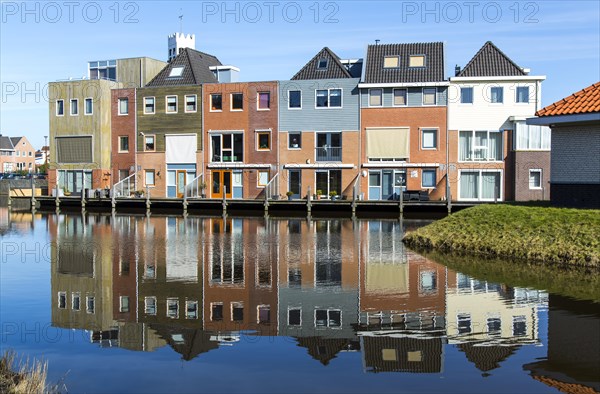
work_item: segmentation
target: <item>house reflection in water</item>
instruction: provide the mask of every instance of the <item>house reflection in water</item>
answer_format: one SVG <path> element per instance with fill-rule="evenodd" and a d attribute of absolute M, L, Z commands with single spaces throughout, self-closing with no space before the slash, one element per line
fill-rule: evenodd
<path fill-rule="evenodd" d="M 52 321 L 55 326 L 90 331 L 91 342 L 139 351 L 150 351 L 168 345 L 186 361 L 224 345 L 234 344 L 250 335 L 291 337 L 315 360 L 326 366 L 341 352 L 362 352 L 364 369 L 369 372 L 439 373 L 443 370 L 445 345 L 455 343 L 482 372 L 492 370 L 518 346 L 538 343 L 537 307 L 546 300 L 544 293 L 509 288 L 469 278 L 405 249 L 401 241 L 404 230 L 398 221 L 290 220 L 224 218 L 65 215 L 47 217 L 52 241 Z"/>

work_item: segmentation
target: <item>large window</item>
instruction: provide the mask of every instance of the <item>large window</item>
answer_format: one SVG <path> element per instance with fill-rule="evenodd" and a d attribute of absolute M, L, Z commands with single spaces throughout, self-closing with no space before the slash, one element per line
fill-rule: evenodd
<path fill-rule="evenodd" d="M 336 132 L 331 133 L 316 133 L 316 161 L 342 161 L 342 133 Z"/>
<path fill-rule="evenodd" d="M 383 89 L 369 89 L 369 106 L 372 107 L 379 107 L 383 105 Z"/>
<path fill-rule="evenodd" d="M 211 103 L 210 104 L 211 111 L 222 111 L 222 95 L 220 94 L 211 94 L 210 99 Z"/>
<path fill-rule="evenodd" d="M 461 87 L 460 92 L 460 102 L 463 104 L 473 104 L 473 88 L 471 87 Z"/>
<path fill-rule="evenodd" d="M 425 188 L 435 188 L 436 186 L 436 172 L 438 172 L 434 169 L 423 169 L 422 172 L 422 187 Z"/>
<path fill-rule="evenodd" d="M 212 162 L 243 162 L 243 133 L 227 133 L 219 134 L 221 133 L 211 135 L 211 154 Z"/>
<path fill-rule="evenodd" d="M 516 88 L 516 103 L 529 103 L 529 86 L 521 86 Z"/>
<path fill-rule="evenodd" d="M 342 321 L 342 314 L 341 310 L 325 309 L 316 309 L 315 312 L 315 327 L 319 327 L 340 328 Z"/>
<path fill-rule="evenodd" d="M 243 93 L 232 93 L 231 96 L 231 110 L 234 111 L 242 111 L 243 109 Z"/>
<path fill-rule="evenodd" d="M 74 136 L 72 137 L 57 137 L 55 138 L 57 153 L 57 163 L 93 163 L 93 157 L 92 136 Z"/>
<path fill-rule="evenodd" d="M 502 179 L 501 171 L 491 170 L 465 170 L 460 172 L 459 181 L 459 200 L 473 200 L 492 201 L 496 199 L 501 200 L 502 198 L 502 187 L 501 183 Z"/>
<path fill-rule="evenodd" d="M 300 90 L 291 90 L 293 91 L 288 91 L 288 108 L 291 109 L 301 109 L 302 107 L 302 95 Z"/>
<path fill-rule="evenodd" d="M 128 98 L 119 98 L 118 101 L 118 115 L 128 115 Z"/>
<path fill-rule="evenodd" d="M 551 132 L 550 128 L 545 126 L 527 125 L 523 122 L 517 122 L 515 129 L 516 135 L 514 139 L 515 143 L 515 150 L 550 150 L 551 146 Z"/>
<path fill-rule="evenodd" d="M 115 80 L 117 79 L 116 72 L 117 69 L 116 64 L 116 60 L 110 60 L 106 61 L 95 61 L 89 62 L 89 69 L 90 79 L 104 79 Z"/>
<path fill-rule="evenodd" d="M 502 161 L 503 155 L 502 132 L 496 131 L 460 131 L 459 136 L 459 161 Z"/>
<path fill-rule="evenodd" d="M 316 90 L 316 108 L 338 108 L 342 107 L 342 89 L 322 89 L 320 90 Z"/>

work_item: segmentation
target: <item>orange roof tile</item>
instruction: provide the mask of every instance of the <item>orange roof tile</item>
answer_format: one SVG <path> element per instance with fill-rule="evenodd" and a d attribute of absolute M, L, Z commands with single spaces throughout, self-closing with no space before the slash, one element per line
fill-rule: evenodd
<path fill-rule="evenodd" d="M 598 82 L 584 89 L 558 101 L 536 112 L 536 116 L 544 116 L 567 115 L 590 113 L 596 112 L 600 112 L 600 82 Z"/>

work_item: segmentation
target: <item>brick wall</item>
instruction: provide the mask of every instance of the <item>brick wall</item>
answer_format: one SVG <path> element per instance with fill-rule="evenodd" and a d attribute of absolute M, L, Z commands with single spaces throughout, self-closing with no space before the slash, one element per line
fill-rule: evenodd
<path fill-rule="evenodd" d="M 130 167 L 135 166 L 135 143 L 136 139 L 135 120 L 135 102 L 136 98 L 135 93 L 135 89 L 118 89 L 112 90 L 111 113 L 111 140 L 112 154 L 111 152 L 112 180 L 113 184 L 119 182 L 119 170 L 125 170 L 129 171 Z M 119 98 L 127 98 L 129 101 L 129 113 L 126 115 L 119 115 Z M 119 152 L 119 137 L 126 136 L 129 138 L 129 152 Z"/>
<path fill-rule="evenodd" d="M 511 153 L 514 157 L 514 174 L 515 190 L 514 201 L 546 200 L 550 200 L 550 151 L 516 151 Z M 542 169 L 541 189 L 530 189 L 529 184 L 529 171 L 533 169 Z"/>

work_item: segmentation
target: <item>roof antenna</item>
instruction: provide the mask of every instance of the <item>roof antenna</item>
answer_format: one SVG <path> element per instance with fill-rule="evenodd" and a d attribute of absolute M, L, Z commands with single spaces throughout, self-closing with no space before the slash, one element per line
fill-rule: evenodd
<path fill-rule="evenodd" d="M 183 33 L 182 25 L 183 15 L 182 13 L 180 16 L 179 14 L 180 24 L 180 32 Z M 183 9 L 180 9 L 180 13 L 182 10 Z"/>
<path fill-rule="evenodd" d="M 380 39 L 376 39 L 375 42 L 376 45 L 379 45 Z"/>

